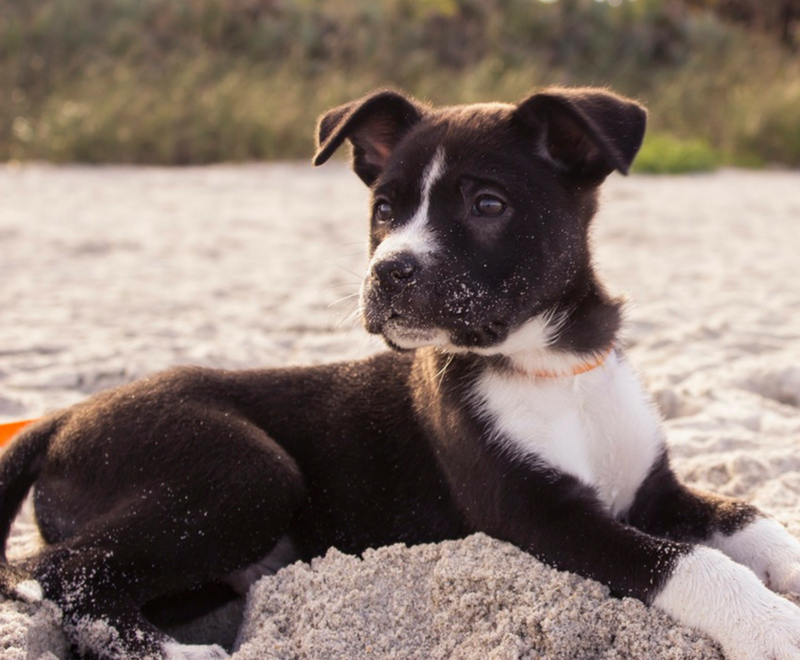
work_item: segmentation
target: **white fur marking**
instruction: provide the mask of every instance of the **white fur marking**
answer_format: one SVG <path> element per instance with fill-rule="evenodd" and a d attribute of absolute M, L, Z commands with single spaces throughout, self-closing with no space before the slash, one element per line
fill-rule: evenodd
<path fill-rule="evenodd" d="M 441 146 L 434 155 L 431 161 L 424 170 L 421 182 L 421 195 L 420 204 L 410 221 L 391 233 L 379 244 L 370 262 L 370 269 L 376 263 L 393 254 L 403 252 L 413 254 L 422 264 L 429 261 L 431 257 L 440 247 L 429 225 L 429 209 L 432 186 L 443 176 L 445 156 Z"/>
<path fill-rule="evenodd" d="M 778 592 L 800 593 L 800 542 L 796 539 L 777 521 L 762 516 L 731 536 L 716 532 L 706 544 L 723 552 L 735 561 L 748 567 L 770 588 Z"/>
<path fill-rule="evenodd" d="M 186 645 L 175 642 L 168 642 L 163 645 L 163 648 L 166 660 L 223 660 L 230 657 L 228 653 L 218 645 Z"/>
<path fill-rule="evenodd" d="M 444 331 L 440 329 L 421 329 L 405 326 L 390 319 L 384 324 L 383 333 L 388 339 L 401 348 L 406 349 L 411 349 L 429 346 L 443 346 L 449 344 L 449 335 Z"/>
<path fill-rule="evenodd" d="M 525 375 L 485 371 L 476 382 L 474 394 L 478 409 L 492 423 L 494 440 L 521 457 L 574 476 L 595 490 L 599 498 L 614 517 L 624 513 L 632 503 L 636 492 L 664 447 L 657 414 L 628 363 L 612 352 L 603 365 L 581 375 L 559 378 L 535 378 Z"/>
<path fill-rule="evenodd" d="M 669 580 L 654 600 L 653 604 L 681 623 L 695 628 L 709 635 L 720 644 L 729 660 L 759 660 L 763 659 L 786 660 L 800 658 L 800 608 L 768 590 L 751 571 L 714 549 L 698 546 L 690 553 L 679 559 Z"/>
<path fill-rule="evenodd" d="M 514 331 L 500 344 L 487 348 L 476 348 L 469 351 L 484 355 L 505 355 L 520 370 L 529 372 L 540 371 L 571 374 L 573 368 L 586 362 L 586 358 L 571 352 L 552 351 L 551 347 L 557 338 L 567 318 L 566 314 L 558 314 L 551 312 L 545 312 L 530 319 Z"/>
<path fill-rule="evenodd" d="M 40 602 L 44 597 L 43 589 L 37 581 L 31 579 L 20 582 L 16 585 L 15 590 L 16 596 L 25 602 L 30 603 Z"/>
<path fill-rule="evenodd" d="M 550 348 L 556 340 L 567 318 L 566 314 L 558 314 L 551 312 L 545 312 L 528 320 L 515 330 L 500 344 L 486 348 L 474 347 L 467 348 L 451 344 L 448 335 L 444 334 L 442 342 L 433 345 L 449 352 L 458 353 L 474 353 L 487 356 L 494 355 L 505 355 L 517 369 L 532 374 L 537 371 L 552 373 L 563 373 L 571 376 L 574 368 L 592 360 L 592 356 L 580 356 L 571 352 L 555 351 Z"/>

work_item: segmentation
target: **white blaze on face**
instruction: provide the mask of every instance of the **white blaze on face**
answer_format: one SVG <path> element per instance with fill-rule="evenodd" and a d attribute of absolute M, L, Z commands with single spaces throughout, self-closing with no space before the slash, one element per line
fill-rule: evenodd
<path fill-rule="evenodd" d="M 389 234 L 377 248 L 370 262 L 370 267 L 394 254 L 405 253 L 413 255 L 423 265 L 430 260 L 431 256 L 439 249 L 439 245 L 430 227 L 429 218 L 430 199 L 432 187 L 443 176 L 445 156 L 443 148 L 439 147 L 422 174 L 420 204 L 410 221 Z"/>

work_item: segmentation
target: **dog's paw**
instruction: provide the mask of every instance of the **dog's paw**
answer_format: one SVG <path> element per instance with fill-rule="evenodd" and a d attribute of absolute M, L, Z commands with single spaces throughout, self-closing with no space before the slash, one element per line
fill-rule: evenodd
<path fill-rule="evenodd" d="M 671 576 L 654 600 L 654 605 L 685 625 L 696 628 L 707 634 L 720 644 L 729 660 L 800 660 L 800 608 L 768 589 L 751 570 L 733 561 L 718 551 L 703 547 L 698 547 L 679 560 Z"/>
<path fill-rule="evenodd" d="M 769 597 L 759 604 L 760 608 L 752 608 L 752 619 L 731 624 L 729 636 L 725 639 L 718 639 L 728 660 L 800 660 L 800 609 L 785 599 L 768 591 Z"/>
<path fill-rule="evenodd" d="M 164 645 L 165 660 L 223 660 L 230 657 L 226 651 L 217 645 L 190 645 L 180 644 L 176 642 L 169 642 Z"/>
<path fill-rule="evenodd" d="M 14 588 L 14 595 L 21 600 L 27 603 L 36 603 L 42 601 L 44 597 L 44 593 L 42 587 L 36 580 L 31 579 L 27 579 L 19 582 Z"/>
<path fill-rule="evenodd" d="M 730 535 L 715 534 L 709 545 L 720 550 L 737 562 L 749 567 L 770 589 L 783 593 L 800 594 L 800 542 L 796 539 L 777 521 L 764 517 L 760 517 L 741 530 Z"/>
<path fill-rule="evenodd" d="M 800 561 L 794 561 L 790 563 L 783 564 L 778 567 L 773 569 L 772 573 L 768 572 L 766 584 L 775 590 L 782 593 L 788 593 L 796 595 L 800 595 Z"/>

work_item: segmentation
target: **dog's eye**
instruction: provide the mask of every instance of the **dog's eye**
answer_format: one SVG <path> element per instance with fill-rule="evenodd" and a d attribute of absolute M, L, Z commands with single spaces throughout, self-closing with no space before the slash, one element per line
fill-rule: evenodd
<path fill-rule="evenodd" d="M 385 222 L 391 220 L 393 217 L 393 209 L 391 205 L 387 200 L 381 200 L 376 203 L 375 208 L 375 216 L 377 220 Z"/>
<path fill-rule="evenodd" d="M 478 197 L 475 202 L 472 209 L 472 214 L 477 216 L 490 217 L 497 217 L 503 214 L 507 207 L 506 203 L 501 199 L 493 195 L 483 194 Z"/>

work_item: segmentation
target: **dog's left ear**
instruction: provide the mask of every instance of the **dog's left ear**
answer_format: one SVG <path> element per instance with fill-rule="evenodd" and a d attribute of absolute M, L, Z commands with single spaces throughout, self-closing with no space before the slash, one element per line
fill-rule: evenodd
<path fill-rule="evenodd" d="M 554 88 L 534 94 L 518 105 L 517 114 L 522 121 L 540 131 L 543 154 L 572 175 L 602 179 L 616 169 L 626 175 L 643 141 L 646 124 L 646 110 L 636 102 L 607 91 L 591 88 L 562 89 Z"/>
<path fill-rule="evenodd" d="M 349 139 L 353 147 L 353 168 L 358 176 L 368 185 L 372 185 L 384 168 L 391 152 L 408 129 L 420 120 L 423 112 L 421 107 L 398 92 L 390 91 L 379 91 L 359 100 L 331 109 L 320 117 L 317 128 L 317 152 L 313 160 L 314 165 L 324 164 L 345 140 Z"/>

